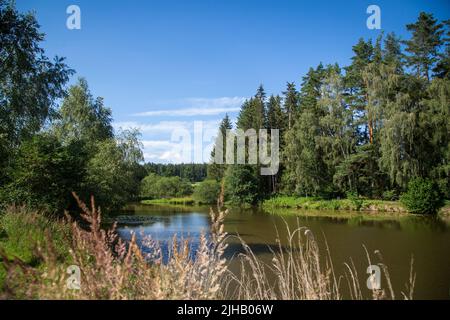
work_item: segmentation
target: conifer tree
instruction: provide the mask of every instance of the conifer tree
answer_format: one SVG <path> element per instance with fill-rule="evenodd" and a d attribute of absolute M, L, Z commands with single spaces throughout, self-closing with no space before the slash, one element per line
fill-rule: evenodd
<path fill-rule="evenodd" d="M 211 162 L 208 167 L 207 172 L 208 178 L 217 180 L 218 181 L 222 181 L 225 173 L 226 167 L 226 155 L 227 151 L 226 146 L 226 136 L 228 131 L 232 129 L 232 123 L 227 113 L 219 126 L 218 135 L 214 148 L 211 154 Z M 216 150 L 221 146 L 222 148 L 222 155 L 223 155 L 221 163 L 216 163 Z"/>
<path fill-rule="evenodd" d="M 293 83 L 288 82 L 286 91 L 282 93 L 285 95 L 284 102 L 284 109 L 288 116 L 288 129 L 292 128 L 293 124 L 293 123 L 298 112 L 298 93 L 296 89 L 295 84 Z"/>
<path fill-rule="evenodd" d="M 409 54 L 406 58 L 408 66 L 413 68 L 417 77 L 422 77 L 430 81 L 430 72 L 433 68 L 438 60 L 439 52 L 439 48 L 443 43 L 441 38 L 443 33 L 442 24 L 438 23 L 432 14 L 421 12 L 418 19 L 415 23 L 406 25 L 408 31 L 412 32 L 412 36 L 410 40 L 403 42 L 407 45 L 406 50 Z"/>

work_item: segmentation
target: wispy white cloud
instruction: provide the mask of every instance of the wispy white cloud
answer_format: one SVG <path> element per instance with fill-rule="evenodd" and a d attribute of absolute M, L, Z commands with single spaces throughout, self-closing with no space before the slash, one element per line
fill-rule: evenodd
<path fill-rule="evenodd" d="M 234 112 L 238 112 L 241 106 L 247 98 L 243 97 L 222 97 L 220 98 L 215 98 L 211 99 L 205 98 L 189 98 L 181 100 L 175 103 L 177 104 L 181 103 L 187 106 L 183 108 L 151 110 L 145 112 L 134 114 L 134 116 L 144 117 L 157 116 L 183 117 L 202 116 L 208 116 Z"/>
<path fill-rule="evenodd" d="M 149 162 L 166 163 L 197 162 L 208 161 L 212 148 L 210 144 L 214 141 L 221 119 L 204 121 L 163 121 L 155 123 L 150 123 L 131 121 L 114 123 L 115 130 L 136 128 L 142 133 L 143 137 L 142 141 L 144 149 L 143 149 L 145 161 Z M 199 153 L 203 153 L 202 160 L 198 160 L 194 155 Z M 202 136 L 198 138 L 199 131 L 200 127 Z M 201 145 L 197 145 L 198 139 L 201 139 Z M 179 137 L 180 129 L 183 136 Z M 172 142 L 172 134 L 176 134 L 174 136 Z M 184 134 L 187 134 L 187 138 Z"/>
<path fill-rule="evenodd" d="M 145 161 L 149 162 L 166 163 L 173 163 L 190 162 L 193 160 L 185 159 L 182 146 L 180 143 L 176 143 L 168 140 L 144 140 L 142 142 L 144 146 L 144 155 Z M 188 145 L 184 145 L 183 148 L 190 148 L 187 150 L 190 154 L 192 150 Z"/>
<path fill-rule="evenodd" d="M 156 123 L 146 123 L 131 121 L 127 121 L 125 122 L 115 122 L 113 125 L 116 130 L 121 129 L 129 129 L 134 128 L 139 130 L 143 134 L 152 134 L 169 133 L 177 129 L 184 128 L 188 128 L 192 125 L 188 122 L 182 121 L 163 121 Z"/>
<path fill-rule="evenodd" d="M 130 129 L 134 128 L 139 130 L 143 134 L 148 135 L 169 134 L 177 130 L 183 129 L 188 131 L 192 131 L 194 127 L 194 121 L 163 121 L 155 123 L 148 123 L 132 121 L 127 121 L 123 122 L 114 122 L 113 127 L 117 130 L 121 129 L 123 130 Z M 220 118 L 215 120 L 201 121 L 202 126 L 204 131 L 217 129 L 220 122 Z"/>

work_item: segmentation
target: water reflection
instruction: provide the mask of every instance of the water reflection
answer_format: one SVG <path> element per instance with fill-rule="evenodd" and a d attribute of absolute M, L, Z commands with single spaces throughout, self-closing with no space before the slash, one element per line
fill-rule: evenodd
<path fill-rule="evenodd" d="M 291 215 L 282 217 L 255 210 L 231 210 L 225 221 L 225 231 L 231 235 L 226 255 L 229 259 L 243 252 L 238 236 L 242 238 L 256 254 L 269 263 L 271 258 L 270 249 L 275 250 L 278 245 L 277 238 L 281 239 L 281 248 L 287 244 L 286 225 L 293 229 L 299 226 L 305 226 L 315 234 L 320 246 L 324 249 L 327 242 L 337 273 L 343 271 L 343 263 L 352 259 L 364 278 L 367 265 L 363 244 L 371 254 L 376 250 L 381 250 L 385 262 L 389 267 L 393 285 L 397 292 L 403 290 L 409 276 L 410 258 L 414 256 L 417 277 L 415 298 L 427 299 L 431 298 L 450 299 L 450 229 L 448 224 L 436 218 L 414 216 L 401 218 L 381 219 L 364 215 L 346 214 L 330 217 L 320 213 L 308 212 L 307 216 L 298 217 Z M 207 233 L 210 228 L 209 209 L 204 207 L 135 206 L 129 209 L 128 214 L 149 215 L 157 218 L 153 224 L 138 226 L 124 226 L 119 229 L 120 236 L 129 241 L 132 232 L 136 233 L 138 241 L 149 234 L 154 240 L 159 240 L 166 254 L 174 233 L 178 238 L 191 239 L 192 251 L 198 248 L 198 240 L 202 232 Z M 232 262 L 230 267 L 236 269 Z"/>

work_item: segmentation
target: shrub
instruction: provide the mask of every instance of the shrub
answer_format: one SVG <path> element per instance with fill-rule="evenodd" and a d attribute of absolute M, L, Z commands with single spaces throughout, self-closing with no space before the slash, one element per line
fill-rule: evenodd
<path fill-rule="evenodd" d="M 390 190 L 383 192 L 382 199 L 388 201 L 395 201 L 399 199 L 398 194 L 396 190 Z"/>
<path fill-rule="evenodd" d="M 206 204 L 211 204 L 216 203 L 217 200 L 221 189 L 220 183 L 215 180 L 205 180 L 196 186 L 193 194 L 193 198 L 196 202 Z"/>
<path fill-rule="evenodd" d="M 236 205 L 240 205 L 244 206 L 249 205 L 255 205 L 260 198 L 260 190 L 258 186 L 259 183 L 254 173 L 254 168 L 248 165 L 233 165 L 228 168 L 226 172 L 225 181 L 225 194 L 227 199 L 231 204 Z"/>
<path fill-rule="evenodd" d="M 347 199 L 351 201 L 353 206 L 356 211 L 360 211 L 362 207 L 364 202 L 362 198 L 356 193 L 352 192 L 349 192 L 347 195 Z"/>
<path fill-rule="evenodd" d="M 85 156 L 81 145 L 75 142 L 67 145 L 62 145 L 55 136 L 48 134 L 39 134 L 22 144 L 18 150 L 16 158 L 10 170 L 10 175 L 11 182 L 2 189 L 0 195 L 2 202 L 9 204 L 24 204 L 31 208 L 35 208 L 44 209 L 49 212 L 60 211 L 68 208 L 72 202 L 71 192 L 79 189 L 82 178 L 84 174 Z"/>
<path fill-rule="evenodd" d="M 146 177 L 142 180 L 141 185 L 141 196 L 145 198 L 155 199 L 162 198 L 184 197 L 192 194 L 192 186 L 190 182 L 186 180 L 182 179 L 178 177 L 162 177 L 152 173 Z"/>
<path fill-rule="evenodd" d="M 437 213 L 440 208 L 444 205 L 444 201 L 443 196 L 438 187 L 435 183 L 430 180 L 421 178 L 415 178 L 410 181 L 408 185 L 408 191 L 401 196 L 401 202 L 407 209 L 410 213 L 419 214 L 433 214 Z"/>

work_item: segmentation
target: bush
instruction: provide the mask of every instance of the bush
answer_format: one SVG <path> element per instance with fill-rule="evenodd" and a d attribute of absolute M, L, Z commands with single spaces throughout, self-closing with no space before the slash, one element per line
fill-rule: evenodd
<path fill-rule="evenodd" d="M 193 194 L 193 198 L 196 202 L 206 204 L 211 204 L 216 203 L 217 200 L 221 189 L 221 187 L 220 183 L 215 180 L 205 180 L 197 185 L 195 189 Z"/>
<path fill-rule="evenodd" d="M 416 179 L 411 180 L 408 186 L 408 191 L 402 195 L 400 201 L 407 209 L 410 213 L 419 214 L 433 214 L 437 213 L 440 208 L 444 205 L 444 198 L 437 185 L 433 182 L 431 180 L 419 178 L 414 178 Z"/>
<path fill-rule="evenodd" d="M 250 166 L 246 165 L 233 165 L 228 168 L 226 172 L 225 181 L 225 195 L 228 201 L 233 205 L 245 206 L 250 205 L 255 205 L 260 198 L 260 190 L 258 186 L 259 183 L 254 173 L 254 169 Z"/>
<path fill-rule="evenodd" d="M 152 173 L 145 177 L 141 183 L 141 197 L 145 198 L 154 199 L 164 198 L 183 197 L 191 195 L 193 191 L 191 183 L 189 181 L 182 179 L 178 177 L 162 177 Z"/>
<path fill-rule="evenodd" d="M 391 190 L 383 192 L 382 199 L 388 201 L 397 201 L 399 199 L 398 194 L 396 190 Z"/>
<path fill-rule="evenodd" d="M 40 134 L 35 136 L 21 145 L 17 152 L 16 158 L 9 171 L 9 177 L 11 182 L 2 188 L 0 196 L 3 203 L 10 204 L 24 204 L 31 208 L 36 208 L 43 209 L 50 212 L 61 211 L 68 208 L 72 202 L 71 192 L 79 189 L 82 178 L 84 174 L 85 159 L 86 157 L 80 144 L 75 142 L 63 146 L 53 135 L 47 134 Z"/>
<path fill-rule="evenodd" d="M 360 211 L 363 205 L 363 200 L 357 193 L 353 192 L 349 192 L 348 194 L 347 192 L 347 199 L 350 200 L 356 211 Z"/>

